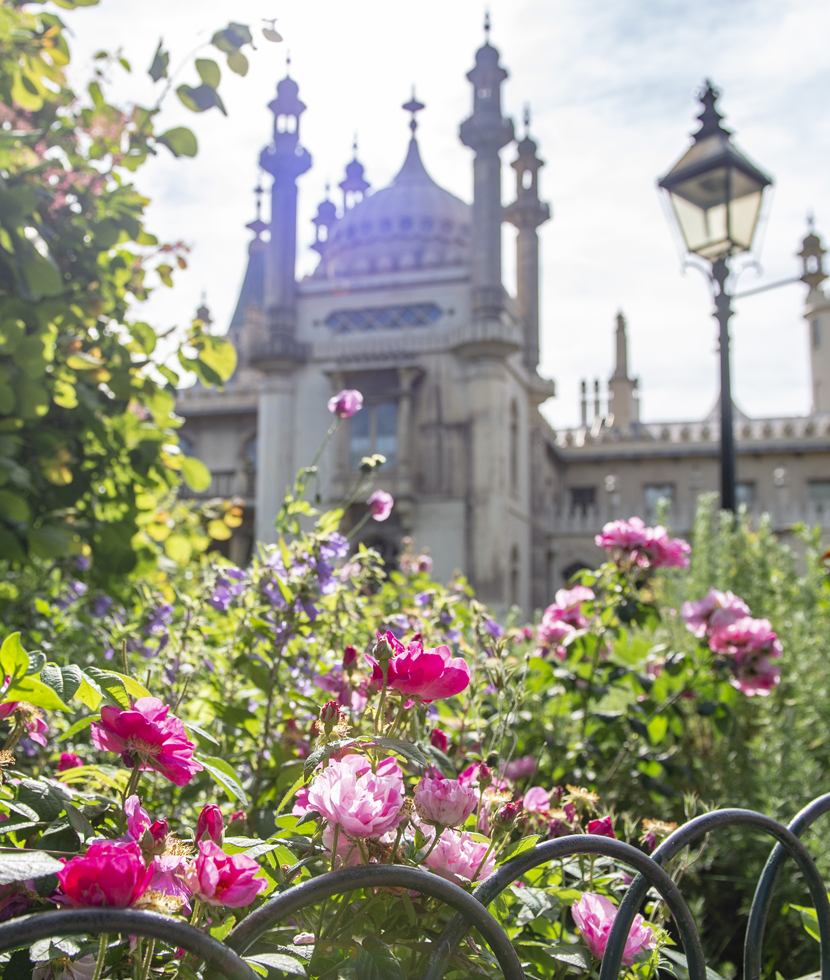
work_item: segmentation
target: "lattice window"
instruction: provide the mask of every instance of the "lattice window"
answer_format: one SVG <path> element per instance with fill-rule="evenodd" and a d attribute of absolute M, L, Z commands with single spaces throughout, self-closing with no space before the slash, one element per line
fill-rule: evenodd
<path fill-rule="evenodd" d="M 436 304 L 416 304 L 414 305 L 354 310 L 342 310 L 333 312 L 325 321 L 327 327 L 334 332 L 338 333 L 402 329 L 406 327 L 419 327 L 430 326 L 439 320 L 443 312 Z"/>

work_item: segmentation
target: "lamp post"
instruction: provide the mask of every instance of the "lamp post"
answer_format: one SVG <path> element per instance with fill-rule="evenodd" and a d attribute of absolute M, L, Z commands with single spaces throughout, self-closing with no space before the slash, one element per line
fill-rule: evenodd
<path fill-rule="evenodd" d="M 721 436 L 721 507 L 734 512 L 736 472 L 732 403 L 728 325 L 732 310 L 726 283 L 730 270 L 728 260 L 731 255 L 751 250 L 765 189 L 773 182 L 735 147 L 716 107 L 719 93 L 707 79 L 705 89 L 698 95 L 704 111 L 698 117 L 702 127 L 693 135 L 693 144 L 668 173 L 658 181 L 658 186 L 667 192 L 676 221 L 688 252 L 706 260 L 711 265 L 707 272 L 712 285 L 715 308 L 714 315 L 719 325 Z"/>

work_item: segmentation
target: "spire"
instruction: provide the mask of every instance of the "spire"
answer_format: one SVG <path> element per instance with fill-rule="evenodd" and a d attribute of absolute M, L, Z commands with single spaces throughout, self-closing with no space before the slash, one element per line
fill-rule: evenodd
<path fill-rule="evenodd" d="M 346 177 L 339 185 L 343 193 L 343 209 L 344 213 L 364 198 L 366 190 L 371 186 L 364 178 L 364 168 L 357 158 L 358 145 L 357 134 L 355 134 L 352 147 L 353 159 L 346 167 Z"/>
<path fill-rule="evenodd" d="M 698 97 L 703 107 L 701 114 L 697 117 L 702 126 L 693 136 L 695 143 L 717 134 L 721 134 L 728 138 L 732 132 L 721 125 L 723 117 L 718 111 L 716 107 L 717 100 L 720 96 L 720 90 L 714 88 L 711 81 L 707 79 L 703 90 L 698 93 Z"/>
<path fill-rule="evenodd" d="M 484 24 L 485 40 L 485 44 L 489 44 L 490 37 L 491 23 L 490 13 L 489 8 L 485 10 Z"/>
<path fill-rule="evenodd" d="M 621 310 L 617 315 L 616 322 L 617 322 L 615 339 L 616 345 L 616 360 L 615 369 L 612 377 L 615 381 L 623 379 L 628 380 L 628 361 L 626 320 Z"/>
<path fill-rule="evenodd" d="M 811 291 L 819 289 L 821 284 L 827 277 L 823 264 L 823 257 L 826 253 L 819 236 L 815 233 L 813 216 L 808 214 L 808 233 L 802 241 L 802 248 L 798 255 L 802 260 L 803 272 L 801 279 L 809 286 Z"/>
<path fill-rule="evenodd" d="M 325 245 L 329 238 L 331 228 L 337 219 L 336 206 L 329 198 L 330 186 L 328 181 L 325 186 L 325 200 L 319 204 L 317 215 L 312 220 L 316 230 L 315 242 L 311 247 L 322 255 L 325 250 Z"/>
<path fill-rule="evenodd" d="M 409 102 L 403 104 L 402 108 L 411 113 L 411 117 L 409 125 L 412 135 L 414 140 L 417 127 L 416 113 L 426 108 L 424 104 L 419 102 L 416 98 L 415 91 L 415 87 L 413 84 L 411 98 Z"/>
<path fill-rule="evenodd" d="M 257 240 L 261 240 L 261 233 L 269 227 L 261 218 L 262 197 L 264 190 L 260 180 L 254 190 L 256 198 L 256 219 L 245 226 L 254 232 Z"/>
<path fill-rule="evenodd" d="M 609 422 L 614 428 L 623 429 L 639 421 L 639 399 L 637 393 L 638 381 L 629 377 L 628 355 L 627 322 L 621 310 L 616 316 L 615 349 L 615 369 L 609 381 L 610 400 L 609 407 Z"/>

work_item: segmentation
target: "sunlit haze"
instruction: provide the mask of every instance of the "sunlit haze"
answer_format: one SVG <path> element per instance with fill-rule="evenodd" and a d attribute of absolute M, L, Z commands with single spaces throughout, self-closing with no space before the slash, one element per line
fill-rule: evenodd
<path fill-rule="evenodd" d="M 737 291 L 800 274 L 797 252 L 811 211 L 817 231 L 830 239 L 830 109 L 828 105 L 830 8 L 824 0 L 580 0 L 492 0 L 492 38 L 510 75 L 504 88 L 505 110 L 519 126 L 525 103 L 532 109 L 531 132 L 547 165 L 541 172 L 541 195 L 552 204 L 553 219 L 542 227 L 542 374 L 555 379 L 559 394 L 544 410 L 555 426 L 578 423 L 578 380 L 609 377 L 615 314 L 622 308 L 629 322 L 631 372 L 640 378 L 644 420 L 701 418 L 715 402 L 717 365 L 709 289 L 699 271 L 681 271 L 681 257 L 654 183 L 685 150 L 699 110 L 694 93 L 707 76 L 723 91 L 719 106 L 741 149 L 776 181 L 758 232 L 762 276 L 752 267 L 741 275 Z M 60 13 L 74 34 L 72 81 L 80 86 L 91 72 L 93 52 L 121 46 L 134 71 L 111 70 L 111 99 L 152 104 L 159 94 L 146 72 L 160 36 L 171 53 L 171 69 L 230 20 L 249 24 L 258 36 L 247 78 L 232 75 L 218 51 L 199 53 L 222 64 L 221 94 L 229 113 L 191 114 L 171 92 L 163 104 L 160 128 L 189 125 L 199 137 L 198 158 L 175 160 L 165 151 L 138 174 L 138 188 L 152 198 L 149 227 L 163 238 L 191 244 L 190 266 L 172 291 L 160 286 L 140 314 L 161 328 L 189 321 L 204 292 L 218 331 L 224 333 L 234 308 L 246 261 L 259 151 L 269 140 L 273 118 L 267 108 L 289 57 L 307 111 L 301 119 L 301 141 L 312 154 L 313 168 L 300 179 L 298 275 L 310 273 L 316 264 L 311 219 L 329 181 L 336 191 L 357 133 L 360 159 L 373 188 L 385 187 L 403 162 L 409 133 L 401 105 L 415 88 L 425 106 L 418 133 L 425 165 L 436 182 L 469 202 L 472 196 L 472 153 L 458 141 L 458 125 L 471 111 L 471 87 L 465 76 L 483 39 L 481 0 L 295 0 L 290 4 L 260 0 L 101 0 L 99 6 Z M 737 301 L 733 329 L 733 381 L 737 405 L 754 417 L 809 411 L 807 327 L 801 316 L 805 287 L 797 284 Z M 504 202 L 514 196 L 513 147 L 502 151 Z M 273 45 L 261 37 L 263 18 L 274 18 L 285 43 Z M 513 238 L 505 228 L 505 284 L 513 289 Z M 196 71 L 187 63 L 177 81 L 196 83 Z"/>

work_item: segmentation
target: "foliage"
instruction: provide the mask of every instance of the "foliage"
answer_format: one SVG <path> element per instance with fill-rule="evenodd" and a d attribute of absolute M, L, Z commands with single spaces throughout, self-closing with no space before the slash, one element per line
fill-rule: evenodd
<path fill-rule="evenodd" d="M 145 299 L 158 282 L 172 287 L 175 267 L 186 268 L 187 246 L 182 242 L 162 243 L 144 227 L 147 200 L 127 178 L 160 150 L 184 157 L 196 155 L 196 137 L 184 126 L 157 132 L 161 103 L 174 78 L 168 74 L 169 56 L 160 42 L 149 71 L 154 81 L 168 80 L 156 105 L 125 110 L 105 100 L 106 67 L 132 68 L 121 55 L 98 52 L 96 76 L 83 94 L 69 88 L 64 71 L 71 58 L 63 24 L 57 14 L 7 0 L 0 6 L 0 378 L 0 554 L 17 562 L 73 555 L 89 556 L 98 581 L 115 581 L 141 561 L 143 514 L 157 507 L 184 478 L 194 489 L 205 489 L 204 466 L 182 458 L 177 446 L 174 388 L 181 376 L 166 364 L 159 345 L 166 336 L 130 313 L 131 303 Z M 206 385 L 221 385 L 235 370 L 236 354 L 228 340 L 210 335 L 198 319 L 178 342 L 178 365 Z M 201 84 L 177 88 L 180 100 L 195 111 L 223 105 L 217 90 L 222 72 L 214 60 L 198 57 L 194 63 Z M 226 56 L 229 69 L 244 76 L 249 66 L 241 48 L 253 43 L 248 27 L 233 23 L 213 35 L 211 45 Z M 60 7 L 75 7 L 75 0 L 62 0 Z"/>

